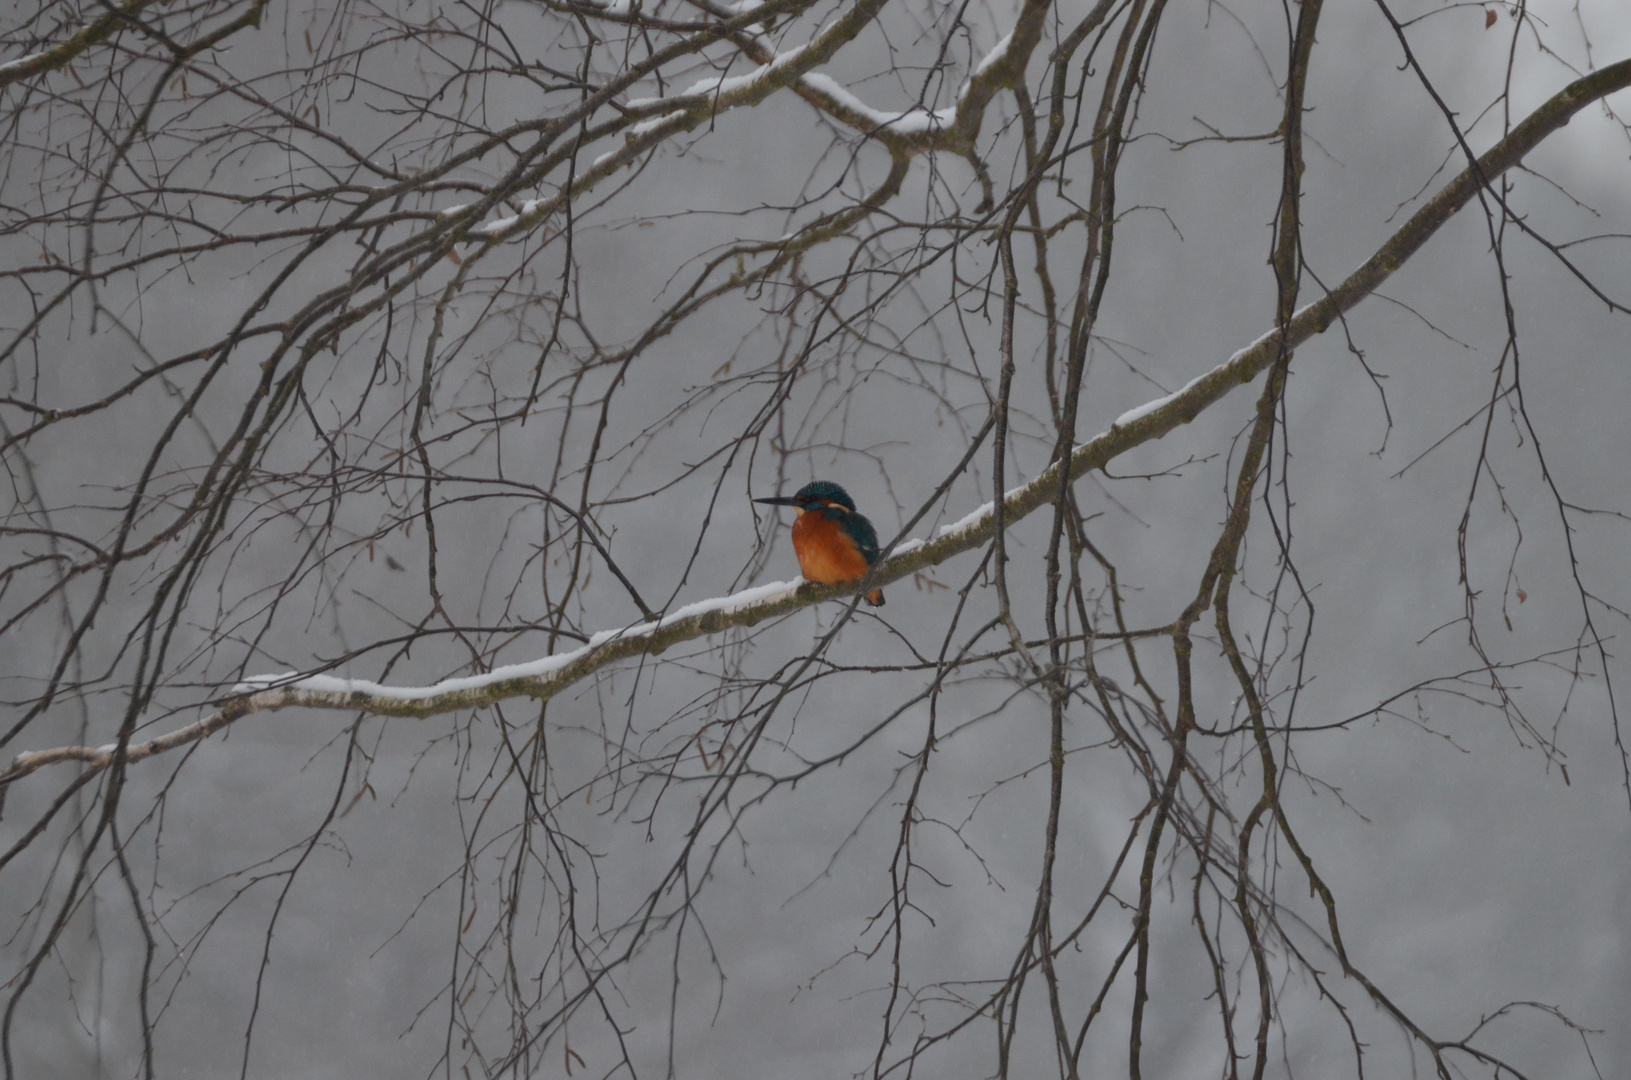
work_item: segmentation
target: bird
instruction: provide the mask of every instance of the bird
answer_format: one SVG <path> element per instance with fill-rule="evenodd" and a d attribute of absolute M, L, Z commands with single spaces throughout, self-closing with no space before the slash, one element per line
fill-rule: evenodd
<path fill-rule="evenodd" d="M 800 512 L 792 528 L 792 542 L 804 579 L 821 584 L 853 583 L 863 578 L 880 555 L 876 531 L 870 521 L 857 511 L 853 500 L 840 485 L 827 481 L 814 481 L 802 487 L 791 497 L 771 497 L 752 500 L 756 503 L 793 506 Z M 873 589 L 863 597 L 870 606 L 881 607 L 885 603 L 882 589 Z"/>

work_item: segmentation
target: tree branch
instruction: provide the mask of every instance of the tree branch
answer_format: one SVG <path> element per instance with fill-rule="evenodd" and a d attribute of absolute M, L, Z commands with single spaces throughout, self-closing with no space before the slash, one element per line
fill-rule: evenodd
<path fill-rule="evenodd" d="M 797 582 L 769 584 L 687 606 L 660 619 L 598 634 L 577 650 L 423 687 L 394 687 L 325 675 L 263 675 L 238 686 L 214 713 L 190 725 L 117 753 L 117 746 L 67 747 L 18 754 L 0 776 L 2 786 L 51 764 L 77 760 L 97 772 L 119 761 L 135 762 L 199 740 L 245 716 L 294 706 L 421 718 L 525 696 L 542 701 L 612 663 L 791 612 L 813 604 L 853 594 L 861 585 L 820 586 Z M 1479 190 L 1517 163 L 1586 105 L 1631 85 L 1631 59 L 1625 59 L 1573 82 L 1537 109 L 1431 199 L 1350 276 L 1319 300 L 1298 310 L 1282 328 L 1275 327 L 1175 393 L 1127 411 L 1106 431 L 1074 449 L 1067 464 L 1071 481 L 1185 424 L 1237 387 L 1249 383 L 1281 354 L 1318 334 L 1381 285 Z M 883 586 L 987 543 L 996 531 L 992 505 L 988 504 L 928 540 L 907 540 L 865 579 L 865 589 Z M 1004 497 L 1004 527 L 1051 503 L 1059 484 L 1056 464 Z"/>

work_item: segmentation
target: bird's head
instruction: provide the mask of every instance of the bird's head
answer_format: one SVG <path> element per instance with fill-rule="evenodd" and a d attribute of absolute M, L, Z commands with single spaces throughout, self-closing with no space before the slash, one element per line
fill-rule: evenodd
<path fill-rule="evenodd" d="M 802 512 L 825 507 L 837 508 L 850 513 L 855 512 L 855 504 L 846 491 L 838 484 L 826 481 L 814 481 L 803 486 L 791 497 L 779 497 L 760 498 L 752 501 L 765 504 L 794 506 Z"/>

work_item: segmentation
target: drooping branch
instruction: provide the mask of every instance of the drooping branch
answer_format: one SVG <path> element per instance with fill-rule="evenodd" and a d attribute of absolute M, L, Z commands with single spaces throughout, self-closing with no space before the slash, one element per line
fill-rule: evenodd
<path fill-rule="evenodd" d="M 859 585 L 820 586 L 807 583 L 775 583 L 691 605 L 655 621 L 601 633 L 577 650 L 424 687 L 397 688 L 325 675 L 263 676 L 239 686 L 209 717 L 147 742 L 130 744 L 122 759 L 135 762 L 199 740 L 247 715 L 297 706 L 421 718 L 522 697 L 544 700 L 613 663 L 742 626 L 892 582 L 989 543 L 996 528 L 992 503 L 925 540 L 906 540 Z M 1312 338 L 1378 288 L 1484 185 L 1492 182 L 1590 103 L 1631 85 L 1630 57 L 1573 82 L 1533 112 L 1423 206 L 1348 278 L 1320 299 L 1299 309 L 1284 326 L 1272 329 L 1178 391 L 1125 412 L 1105 432 L 1074 448 L 1065 464 L 1072 481 L 1189 422 L 1234 389 L 1255 380 L 1280 354 Z M 115 763 L 116 747 L 67 747 L 19 754 L 0 776 L 1 786 L 51 764 L 77 760 L 96 772 Z M 1004 528 L 1052 502 L 1059 483 L 1058 461 L 1029 482 L 1005 494 Z"/>

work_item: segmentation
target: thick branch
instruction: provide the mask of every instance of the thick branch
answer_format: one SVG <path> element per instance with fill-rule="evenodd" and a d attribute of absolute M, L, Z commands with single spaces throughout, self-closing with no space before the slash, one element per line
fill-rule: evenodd
<path fill-rule="evenodd" d="M 130 744 L 124 760 L 137 761 L 196 741 L 246 715 L 296 706 L 406 717 L 426 717 L 524 696 L 544 700 L 610 664 L 790 612 L 813 604 L 854 594 L 859 585 L 824 586 L 796 582 L 765 585 L 683 608 L 657 621 L 601 633 L 575 651 L 419 688 L 398 688 L 328 676 L 262 676 L 242 686 L 209 717 L 150 741 Z M 1357 270 L 1323 298 L 1296 311 L 1287 324 L 1283 341 L 1277 326 L 1177 392 L 1128 411 L 1106 431 L 1074 449 L 1067 461 L 1072 480 L 1189 422 L 1236 387 L 1252 382 L 1278 355 L 1320 333 L 1382 284 L 1485 184 L 1502 174 L 1587 104 L 1631 85 L 1631 58 L 1575 81 L 1540 107 L 1421 208 Z M 865 588 L 877 588 L 986 544 L 994 534 L 993 506 L 988 504 L 929 540 L 910 540 L 898 546 L 893 556 L 867 576 Z M 115 746 L 61 748 L 18 755 L 0 777 L 2 785 L 55 762 L 79 761 L 98 771 L 114 763 Z M 1051 503 L 1059 482 L 1057 463 L 1004 498 L 1004 527 Z"/>
<path fill-rule="evenodd" d="M 152 4 L 155 0 L 128 0 L 123 5 L 109 10 L 60 43 L 47 49 L 0 64 L 0 88 L 37 75 L 61 69 L 94 45 L 106 39 L 119 27 L 125 25 Z"/>

